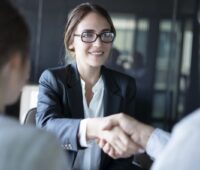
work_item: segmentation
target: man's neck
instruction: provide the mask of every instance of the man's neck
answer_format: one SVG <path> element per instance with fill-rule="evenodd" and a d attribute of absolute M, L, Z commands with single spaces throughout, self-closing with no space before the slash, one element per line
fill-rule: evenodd
<path fill-rule="evenodd" d="M 4 113 L 5 109 L 5 104 L 4 106 L 5 100 L 5 92 L 8 90 L 4 90 L 6 89 L 3 87 L 5 87 L 3 82 L 5 82 L 3 78 L 2 79 L 2 75 L 0 71 L 0 114 Z"/>
<path fill-rule="evenodd" d="M 4 114 L 4 109 L 5 108 L 1 107 L 1 103 L 0 105 L 0 116 L 3 112 Z"/>

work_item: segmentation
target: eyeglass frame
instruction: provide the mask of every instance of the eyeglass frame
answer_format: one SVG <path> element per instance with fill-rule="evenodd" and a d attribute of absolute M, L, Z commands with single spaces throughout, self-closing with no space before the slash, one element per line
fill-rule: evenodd
<path fill-rule="evenodd" d="M 101 42 L 106 43 L 112 43 L 113 42 L 115 38 L 115 34 L 112 32 L 108 31 L 102 32 L 98 34 L 93 32 L 89 32 L 85 31 L 85 32 L 80 33 L 82 34 L 74 34 L 74 36 L 76 36 L 81 37 L 81 41 L 85 43 L 92 43 L 96 41 L 98 37 L 100 38 Z M 94 40 L 90 42 L 86 41 L 83 40 L 83 34 L 86 33 L 91 33 L 97 36 L 96 37 Z M 102 40 L 101 36 L 106 33 L 112 33 L 113 37 L 113 40 L 109 42 L 106 42 Z"/>

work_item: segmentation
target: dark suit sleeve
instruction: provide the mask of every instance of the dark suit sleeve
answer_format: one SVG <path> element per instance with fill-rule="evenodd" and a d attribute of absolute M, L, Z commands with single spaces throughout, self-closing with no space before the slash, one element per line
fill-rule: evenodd
<path fill-rule="evenodd" d="M 39 82 L 39 88 L 38 101 L 36 119 L 36 123 L 38 127 L 40 127 L 44 128 L 49 131 L 53 132 L 59 138 L 64 149 L 70 150 L 77 151 L 79 146 L 78 144 L 77 137 L 80 121 L 79 119 L 72 119 L 68 113 L 63 113 L 62 93 L 64 93 L 62 89 L 64 88 L 58 83 L 60 83 L 57 78 L 51 71 L 47 70 L 41 76 Z"/>

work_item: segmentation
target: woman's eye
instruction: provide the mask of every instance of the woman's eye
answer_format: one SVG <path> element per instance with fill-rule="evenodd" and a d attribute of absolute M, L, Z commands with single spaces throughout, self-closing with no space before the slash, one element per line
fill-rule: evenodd
<path fill-rule="evenodd" d="M 110 32 L 106 32 L 108 33 L 103 33 L 103 36 L 106 37 L 111 37 L 112 36 Z"/>
<path fill-rule="evenodd" d="M 95 35 L 92 33 L 85 33 L 84 32 L 83 37 L 89 37 L 87 38 L 92 37 Z"/>

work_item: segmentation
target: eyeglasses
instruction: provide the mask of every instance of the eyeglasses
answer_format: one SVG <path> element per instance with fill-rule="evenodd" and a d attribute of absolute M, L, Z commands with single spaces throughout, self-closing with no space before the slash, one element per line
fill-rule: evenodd
<path fill-rule="evenodd" d="M 110 32 L 103 32 L 99 34 L 97 34 L 93 32 L 84 32 L 80 34 L 74 34 L 74 36 L 80 36 L 82 41 L 88 43 L 92 43 L 96 41 L 99 36 L 101 40 L 101 41 L 105 43 L 109 43 L 113 42 L 113 41 L 115 37 L 114 33 Z"/>

